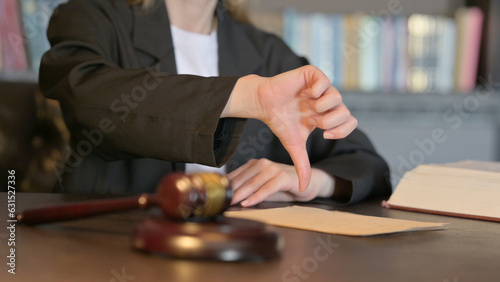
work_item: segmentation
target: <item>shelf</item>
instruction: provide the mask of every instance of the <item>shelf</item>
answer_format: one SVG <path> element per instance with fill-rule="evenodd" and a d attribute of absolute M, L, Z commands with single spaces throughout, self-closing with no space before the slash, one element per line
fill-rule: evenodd
<path fill-rule="evenodd" d="M 6 72 L 0 71 L 0 82 L 26 83 L 35 84 L 38 82 L 38 74 L 34 72 Z"/>
<path fill-rule="evenodd" d="M 313 1 L 291 0 L 255 0 L 253 1 L 248 1 L 249 9 L 250 13 L 257 13 L 263 11 L 272 11 L 279 12 L 288 7 L 293 7 L 302 12 L 346 13 L 352 13 L 360 11 L 370 12 L 374 14 L 382 14 L 389 11 L 389 5 L 400 7 L 402 14 L 420 13 L 429 14 L 451 15 L 456 8 L 464 5 L 465 0 L 436 0 L 404 1 L 370 0 L 371 1 L 342 1 L 320 0 Z"/>
<path fill-rule="evenodd" d="M 339 90 L 343 97 L 343 101 L 352 112 L 390 112 L 395 113 L 399 112 L 404 113 L 443 113 L 447 111 L 462 107 L 466 111 L 471 109 L 475 112 L 500 117 L 499 109 L 500 107 L 500 92 L 496 91 L 492 92 L 485 90 L 479 90 L 475 92 L 466 94 L 464 93 L 450 93 L 446 94 L 438 93 L 395 93 L 373 92 L 368 93 Z"/>

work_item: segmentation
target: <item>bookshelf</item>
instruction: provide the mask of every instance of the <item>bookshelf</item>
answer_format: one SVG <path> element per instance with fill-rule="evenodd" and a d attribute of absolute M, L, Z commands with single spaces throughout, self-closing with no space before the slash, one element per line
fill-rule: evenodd
<path fill-rule="evenodd" d="M 467 5 L 476 5 L 480 7 L 485 11 L 489 11 L 486 13 L 484 29 L 481 45 L 479 67 L 479 74 L 485 76 L 491 76 L 491 79 L 496 82 L 500 82 L 500 55 L 497 51 L 500 50 L 500 1 L 486 0 L 471 0 L 467 1 Z M 499 88 L 498 84 L 496 87 Z"/>
<path fill-rule="evenodd" d="M 498 28 L 492 20 L 491 7 L 486 0 L 470 1 L 425 0 L 416 2 L 392 0 L 358 1 L 315 1 L 310 4 L 299 1 L 252 1 L 248 4 L 251 17 L 259 27 L 282 36 L 291 49 L 308 59 L 310 63 L 322 69 L 338 89 L 349 90 L 407 92 L 431 93 L 435 92 L 448 93 L 453 91 L 472 92 L 477 82 L 477 74 L 487 78 L 498 59 L 495 53 L 495 45 L 489 46 L 485 38 L 497 39 L 494 33 Z M 479 58 L 481 53 L 481 62 L 487 62 L 490 68 L 480 68 L 480 72 L 476 74 Z"/>
<path fill-rule="evenodd" d="M 294 7 L 298 12 L 307 13 L 350 14 L 358 12 L 379 14 L 391 8 L 394 3 L 399 3 L 402 8 L 401 15 L 408 15 L 419 13 L 452 17 L 457 9 L 464 6 L 479 6 L 485 13 L 478 72 L 484 77 L 491 77 L 496 84 L 487 86 L 496 89 L 483 90 L 490 94 L 487 99 L 480 100 L 474 92 L 462 93 L 451 91 L 444 93 L 410 93 L 394 91 L 382 91 L 378 90 L 367 92 L 356 90 L 347 91 L 340 89 L 346 104 L 358 119 L 360 128 L 367 133 L 378 149 L 388 162 L 393 172 L 392 180 L 395 185 L 402 173 L 398 167 L 410 168 L 401 158 L 411 163 L 408 158 L 422 156 L 422 151 L 414 142 L 430 139 L 434 129 L 441 128 L 446 131 L 447 141 L 443 144 L 436 145 L 436 150 L 428 156 L 424 151 L 423 163 L 456 161 L 474 157 L 480 160 L 500 160 L 500 85 L 500 39 L 500 1 L 492 0 L 365 0 L 359 1 L 337 0 L 318 0 L 312 1 L 290 0 L 247 0 L 248 9 L 253 23 L 263 29 L 282 34 L 282 12 L 288 7 Z M 0 71 L 0 88 L 4 94 L 20 96 L 36 95 L 38 76 L 34 71 L 8 72 Z M 459 107 L 471 102 L 469 106 L 472 111 L 460 111 Z M 479 103 L 476 108 L 474 96 Z M 30 111 L 27 106 L 21 110 Z M 54 0 L 60 2 L 65 0 Z"/>
<path fill-rule="evenodd" d="M 279 13 L 288 7 L 294 7 L 302 12 L 310 13 L 314 12 L 335 13 L 345 14 L 360 11 L 366 12 L 383 10 L 392 5 L 398 5 L 403 7 L 403 14 L 415 13 L 451 15 L 455 9 L 465 4 L 465 0 L 417 0 L 419 1 L 405 0 L 394 1 L 386 0 L 365 0 L 357 1 L 335 0 L 317 0 L 313 1 L 291 0 L 252 0 L 247 2 L 251 14 L 263 12 L 275 12 Z"/>
<path fill-rule="evenodd" d="M 427 91 L 423 93 L 413 93 L 394 90 L 384 91 L 379 89 L 367 92 L 360 90 L 346 90 L 338 87 L 344 98 L 344 102 L 359 121 L 359 126 L 372 140 L 375 146 L 388 162 L 391 169 L 391 181 L 395 185 L 406 171 L 422 163 L 438 163 L 459 161 L 465 159 L 500 161 L 500 87 L 500 83 L 485 83 L 481 81 L 479 88 L 483 87 L 483 90 L 460 92 L 453 90 L 443 92 Z M 256 0 L 249 2 L 248 7 L 251 17 L 263 29 L 278 34 L 282 34 L 286 9 L 291 7 L 298 13 L 313 15 L 320 13 L 345 15 L 359 13 L 374 15 L 380 14 L 389 9 L 390 3 L 399 3 L 402 8 L 400 15 L 427 14 L 437 16 L 453 17 L 456 10 L 465 6 L 476 6 L 481 8 L 484 13 L 483 37 L 481 42 L 478 75 L 484 77 L 489 77 L 494 82 L 500 82 L 500 36 L 500 1 L 482 0 L 441 0 L 401 1 L 379 0 L 349 1 L 343 0 L 330 1 L 326 0 L 309 1 L 291 0 Z M 432 140 L 433 132 L 446 139 L 442 144 Z"/>

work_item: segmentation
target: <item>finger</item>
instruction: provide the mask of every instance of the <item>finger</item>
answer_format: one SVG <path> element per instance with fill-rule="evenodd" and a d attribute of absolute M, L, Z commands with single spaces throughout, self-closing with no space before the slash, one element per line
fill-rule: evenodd
<path fill-rule="evenodd" d="M 284 144 L 285 149 L 287 150 L 291 157 L 295 167 L 298 176 L 299 182 L 299 191 L 301 192 L 305 191 L 309 184 L 311 176 L 311 168 L 306 148 L 305 143 L 301 145 L 288 146 Z"/>
<path fill-rule="evenodd" d="M 263 185 L 254 193 L 240 204 L 244 207 L 249 207 L 257 204 L 280 192 L 280 186 L 284 180 L 280 177 L 274 177 L 267 182 Z"/>
<path fill-rule="evenodd" d="M 233 191 L 235 191 L 248 184 L 251 180 L 264 171 L 268 171 L 271 172 L 276 170 L 271 167 L 273 162 L 267 159 L 252 159 L 244 165 L 239 168 L 239 171 L 235 171 L 236 174 L 227 177 L 231 183 L 231 187 Z"/>
<path fill-rule="evenodd" d="M 334 108 L 342 103 L 342 97 L 335 87 L 334 87 L 330 85 L 330 86 L 324 94 L 316 100 L 312 100 L 311 103 L 312 109 L 318 113 L 322 113 Z"/>
<path fill-rule="evenodd" d="M 252 162 L 255 159 L 251 159 L 244 164 L 240 166 L 231 172 L 227 174 L 227 178 L 228 176 L 229 180 L 231 180 L 236 177 L 242 172 L 249 166 L 250 166 Z"/>
<path fill-rule="evenodd" d="M 251 159 L 246 163 L 227 175 L 228 179 L 230 180 L 232 189 L 235 190 L 239 188 L 242 184 L 258 172 L 258 168 L 255 167 L 256 164 L 258 160 L 254 159 Z"/>
<path fill-rule="evenodd" d="M 316 126 L 322 129 L 332 129 L 341 125 L 345 123 L 350 120 L 351 116 L 351 114 L 347 107 L 343 106 L 335 109 L 323 115 L 318 116 L 314 116 L 313 119 L 315 120 Z"/>
<path fill-rule="evenodd" d="M 331 85 L 329 80 L 327 76 L 318 68 L 309 64 L 308 66 L 302 67 L 304 77 L 306 84 L 306 90 L 302 92 L 310 98 L 319 98 Z"/>
<path fill-rule="evenodd" d="M 238 189 L 234 193 L 232 201 L 232 204 L 237 203 L 245 199 L 254 193 L 262 188 L 268 181 L 274 177 L 274 171 L 270 170 L 263 170 L 247 181 Z M 242 203 L 242 207 L 246 205 Z"/>
<path fill-rule="evenodd" d="M 357 119 L 355 117 L 351 116 L 348 121 L 341 125 L 331 129 L 325 130 L 324 134 L 324 138 L 327 139 L 339 139 L 347 137 L 353 130 L 357 127 L 358 123 Z"/>
<path fill-rule="evenodd" d="M 264 201 L 275 202 L 288 202 L 295 201 L 296 199 L 290 192 L 280 191 L 271 195 L 264 200 Z"/>

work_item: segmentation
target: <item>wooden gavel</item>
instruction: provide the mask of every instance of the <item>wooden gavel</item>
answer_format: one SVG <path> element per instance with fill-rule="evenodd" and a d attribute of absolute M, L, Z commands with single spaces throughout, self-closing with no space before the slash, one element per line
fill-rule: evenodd
<path fill-rule="evenodd" d="M 89 201 L 35 209 L 29 210 L 17 215 L 17 221 L 24 224 L 31 225 L 56 222 L 80 218 L 113 212 L 136 208 L 147 208 L 151 206 L 159 206 L 167 218 L 175 220 L 184 220 L 195 217 L 204 218 L 208 218 L 213 217 L 222 213 L 229 207 L 233 195 L 229 181 L 225 176 L 213 173 L 198 173 L 192 174 L 176 173 L 172 173 L 167 175 L 162 179 L 157 187 L 156 194 L 143 194 L 138 196 L 115 199 Z"/>

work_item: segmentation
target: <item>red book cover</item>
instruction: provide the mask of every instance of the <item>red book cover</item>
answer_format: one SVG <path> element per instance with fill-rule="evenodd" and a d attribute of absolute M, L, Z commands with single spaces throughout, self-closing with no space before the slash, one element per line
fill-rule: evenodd
<path fill-rule="evenodd" d="M 3 64 L 2 69 L 4 71 L 26 71 L 28 68 L 28 63 L 24 40 L 22 31 L 17 0 L 0 0 L 0 41 L 2 45 L 1 52 Z"/>
<path fill-rule="evenodd" d="M 481 10 L 477 7 L 473 7 L 468 9 L 466 20 L 467 23 L 466 30 L 465 50 L 462 76 L 460 80 L 460 88 L 466 92 L 470 92 L 474 91 L 476 84 L 478 63 L 482 30 L 483 14 Z"/>
<path fill-rule="evenodd" d="M 455 76 L 455 88 L 460 91 L 465 92 L 470 92 L 474 91 L 476 84 L 479 55 L 482 30 L 483 14 L 480 9 L 476 7 L 470 8 L 461 8 L 457 11 L 456 16 L 458 36 L 457 37 L 457 51 L 456 58 L 457 64 Z"/>

